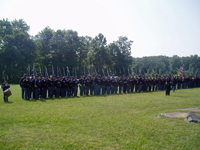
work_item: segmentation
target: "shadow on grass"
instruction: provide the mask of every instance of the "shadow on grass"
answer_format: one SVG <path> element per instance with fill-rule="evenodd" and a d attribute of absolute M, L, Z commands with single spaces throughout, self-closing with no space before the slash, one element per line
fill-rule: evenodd
<path fill-rule="evenodd" d="M 46 102 L 46 99 L 39 98 L 41 99 L 28 99 L 30 100 L 23 99 L 24 101 L 31 102 L 38 102 L 36 101 Z"/>
<path fill-rule="evenodd" d="M 3 102 L 7 104 L 12 104 L 14 102 L 10 101 L 7 101 L 9 102 Z"/>
<path fill-rule="evenodd" d="M 171 94 L 170 92 L 170 96 L 173 97 L 186 98 L 188 98 L 188 96 L 175 95 L 171 95 Z"/>

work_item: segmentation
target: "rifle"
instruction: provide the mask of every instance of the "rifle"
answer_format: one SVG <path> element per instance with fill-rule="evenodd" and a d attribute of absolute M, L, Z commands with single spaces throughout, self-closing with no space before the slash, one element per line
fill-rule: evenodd
<path fill-rule="evenodd" d="M 40 66 L 39 65 L 40 77 L 42 75 Z"/>
<path fill-rule="evenodd" d="M 55 76 L 53 66 L 52 64 L 52 75 Z"/>

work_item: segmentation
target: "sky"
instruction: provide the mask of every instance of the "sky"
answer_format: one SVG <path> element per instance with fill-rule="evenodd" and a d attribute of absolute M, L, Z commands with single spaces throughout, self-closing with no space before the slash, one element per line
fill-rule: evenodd
<path fill-rule="evenodd" d="M 48 26 L 55 31 L 59 29 L 71 29 L 78 32 L 78 36 L 89 36 L 94 37 L 100 33 L 102 33 L 106 38 L 108 44 L 114 41 L 117 41 L 119 36 L 126 36 L 128 39 L 133 41 L 131 52 L 132 57 L 157 56 L 162 55 L 171 56 L 176 55 L 181 56 L 200 55 L 200 0 L 53 0 L 0 0 L 0 19 L 6 18 L 10 21 L 17 19 L 23 19 L 30 27 L 29 35 L 34 36 L 40 32 L 46 27 Z"/>

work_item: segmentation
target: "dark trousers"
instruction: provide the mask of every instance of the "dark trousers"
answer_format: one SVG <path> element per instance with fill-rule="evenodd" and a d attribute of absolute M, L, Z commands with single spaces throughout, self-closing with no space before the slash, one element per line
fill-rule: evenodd
<path fill-rule="evenodd" d="M 81 84 L 79 87 L 80 87 L 80 96 L 84 95 L 83 94 L 84 88 Z"/>
<path fill-rule="evenodd" d="M 8 97 L 6 96 L 5 95 L 3 92 L 4 96 L 4 102 L 8 102 Z"/>
<path fill-rule="evenodd" d="M 132 93 L 134 89 L 134 85 L 131 85 L 131 91 Z"/>
<path fill-rule="evenodd" d="M 138 86 L 138 92 L 141 92 L 142 91 L 142 87 L 143 87 L 140 83 Z"/>
<path fill-rule="evenodd" d="M 152 91 L 154 91 L 155 85 L 152 85 Z"/>
<path fill-rule="evenodd" d="M 151 91 L 151 85 L 149 85 L 149 87 L 148 91 L 152 92 Z"/>
<path fill-rule="evenodd" d="M 115 86 L 114 89 L 114 93 L 117 94 L 118 88 L 118 86 Z"/>
<path fill-rule="evenodd" d="M 170 86 L 166 86 L 166 95 L 170 95 Z"/>
<path fill-rule="evenodd" d="M 107 91 L 107 94 L 110 94 L 110 86 L 107 86 L 107 90 L 106 88 Z"/>
<path fill-rule="evenodd" d="M 97 95 L 97 85 L 95 84 L 93 84 L 94 91 L 94 95 Z"/>
<path fill-rule="evenodd" d="M 40 92 L 38 88 L 35 88 L 34 91 L 34 99 L 39 99 L 39 92 Z"/>
<path fill-rule="evenodd" d="M 124 85 L 123 88 L 123 93 L 126 93 L 127 87 L 127 85 Z"/>
<path fill-rule="evenodd" d="M 74 96 L 77 96 L 78 90 L 78 86 L 74 86 Z"/>
<path fill-rule="evenodd" d="M 22 91 L 22 99 L 24 99 L 25 90 L 22 88 L 21 93 Z"/>
<path fill-rule="evenodd" d="M 138 90 L 138 85 L 135 85 L 135 92 L 139 91 Z"/>
<path fill-rule="evenodd" d="M 53 98 L 54 92 L 54 87 L 49 87 L 49 95 L 47 95 L 51 98 Z"/>
<path fill-rule="evenodd" d="M 89 91 L 90 87 L 88 86 L 86 86 L 85 91 L 85 95 L 89 96 L 87 95 L 89 95 Z"/>
<path fill-rule="evenodd" d="M 92 84 L 90 87 L 90 95 L 93 95 L 94 90 L 94 86 Z"/>
<path fill-rule="evenodd" d="M 122 86 L 119 86 L 119 94 L 121 94 L 122 88 Z"/>
<path fill-rule="evenodd" d="M 97 85 L 97 95 L 100 95 L 101 91 L 101 86 L 99 85 Z"/>
<path fill-rule="evenodd" d="M 114 86 L 112 84 L 111 89 L 111 94 L 114 94 Z"/>
<path fill-rule="evenodd" d="M 42 97 L 45 98 L 47 97 L 47 88 L 43 88 L 42 93 Z"/>
<path fill-rule="evenodd" d="M 72 96 L 72 88 L 69 88 L 68 91 L 68 95 L 66 96 Z"/>
<path fill-rule="evenodd" d="M 31 89 L 29 88 L 25 88 L 25 99 L 27 100 L 31 99 L 30 98 Z"/>
<path fill-rule="evenodd" d="M 127 93 L 130 93 L 131 86 L 129 84 L 127 87 Z"/>
<path fill-rule="evenodd" d="M 105 94 L 105 85 L 102 85 L 102 94 Z"/>
<path fill-rule="evenodd" d="M 56 88 L 55 97 L 58 98 L 59 98 L 60 94 L 60 88 Z"/>
<path fill-rule="evenodd" d="M 61 88 L 61 97 L 65 97 L 66 95 L 66 88 Z"/>

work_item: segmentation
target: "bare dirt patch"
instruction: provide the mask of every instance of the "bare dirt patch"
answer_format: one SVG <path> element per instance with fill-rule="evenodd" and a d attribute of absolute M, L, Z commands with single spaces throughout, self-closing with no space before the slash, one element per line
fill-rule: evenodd
<path fill-rule="evenodd" d="M 200 107 L 196 107 L 194 108 L 190 108 L 178 109 L 176 110 L 182 110 L 182 111 L 186 110 L 195 111 L 199 111 L 200 113 Z"/>
<path fill-rule="evenodd" d="M 186 112 L 173 112 L 169 113 L 163 113 L 159 115 L 158 116 L 158 117 L 162 117 L 163 115 L 163 117 L 176 118 L 186 118 L 188 113 Z"/>

